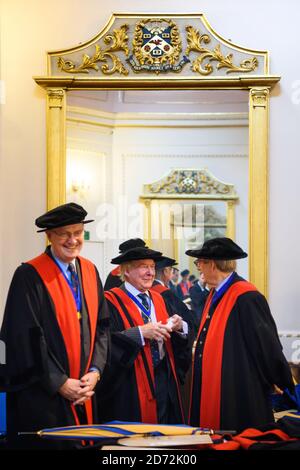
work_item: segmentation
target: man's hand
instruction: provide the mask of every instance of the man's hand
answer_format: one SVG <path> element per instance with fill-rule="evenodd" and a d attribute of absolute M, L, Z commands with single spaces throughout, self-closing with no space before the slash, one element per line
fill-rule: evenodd
<path fill-rule="evenodd" d="M 91 398 L 95 393 L 93 390 L 94 386 L 93 384 L 97 382 L 97 377 L 96 373 L 91 372 L 82 377 L 87 377 L 89 381 L 83 380 L 85 381 L 74 379 L 68 378 L 66 382 L 60 387 L 59 392 L 63 397 L 70 401 L 75 405 L 83 404 L 87 400 Z M 89 377 L 91 373 L 95 377 Z"/>
<path fill-rule="evenodd" d="M 73 401 L 77 399 L 79 391 L 81 391 L 81 381 L 76 379 L 68 378 L 64 384 L 60 387 L 59 392 L 63 397 L 70 401 Z"/>
<path fill-rule="evenodd" d="M 183 327 L 183 321 L 181 317 L 178 315 L 176 314 L 171 317 L 170 318 L 168 322 L 170 326 L 172 331 L 182 331 Z"/>
<path fill-rule="evenodd" d="M 279 388 L 275 383 L 273 386 L 273 393 L 282 395 L 284 392 L 283 390 Z"/>
<path fill-rule="evenodd" d="M 80 379 L 81 385 L 81 390 L 78 394 L 79 396 L 77 400 L 72 404 L 77 405 L 82 405 L 85 401 L 89 399 L 93 396 L 95 392 L 93 391 L 97 383 L 100 378 L 100 375 L 98 371 L 91 371 L 86 374 Z"/>
<path fill-rule="evenodd" d="M 97 383 L 100 379 L 100 373 L 97 371 L 91 371 L 87 373 L 82 377 L 81 378 L 81 383 L 90 387 L 90 390 L 94 390 L 95 387 Z"/>
<path fill-rule="evenodd" d="M 150 322 L 142 326 L 140 326 L 140 329 L 145 339 L 153 340 L 163 340 L 165 341 L 170 338 L 170 334 L 172 330 L 169 325 L 163 325 L 160 320 L 160 322 L 156 322 L 154 323 Z"/>
<path fill-rule="evenodd" d="M 77 395 L 77 400 L 73 402 L 73 405 L 83 405 L 85 401 L 89 400 L 94 394 L 95 392 L 91 390 L 91 386 L 87 384 L 88 385 L 82 385 L 80 390 Z"/>

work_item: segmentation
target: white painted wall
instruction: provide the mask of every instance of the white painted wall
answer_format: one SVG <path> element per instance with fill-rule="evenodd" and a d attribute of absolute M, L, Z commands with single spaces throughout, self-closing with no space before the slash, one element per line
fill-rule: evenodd
<path fill-rule="evenodd" d="M 94 36 L 104 24 L 112 11 L 195 12 L 204 12 L 215 30 L 225 38 L 229 38 L 235 43 L 249 47 L 269 50 L 271 55 L 271 73 L 282 75 L 282 80 L 272 93 L 271 107 L 270 160 L 270 215 L 269 219 L 270 235 L 270 304 L 278 325 L 282 329 L 300 330 L 298 308 L 300 301 L 298 270 L 300 255 L 299 233 L 300 225 L 298 195 L 296 189 L 299 185 L 299 162 L 298 155 L 300 104 L 300 65 L 297 56 L 297 45 L 299 41 L 299 18 L 300 6 L 298 0 L 289 0 L 284 3 L 278 0 L 254 0 L 245 3 L 238 0 L 208 0 L 183 2 L 178 0 L 152 0 L 151 4 L 135 0 L 125 3 L 121 0 L 112 0 L 108 3 L 97 0 L 63 0 L 45 0 L 41 2 L 37 0 L 2 2 L 1 11 L 1 77 L 6 89 L 5 104 L 1 105 L 1 172 L 0 176 L 1 238 L 1 305 L 4 305 L 8 287 L 13 271 L 18 264 L 40 252 L 44 246 L 43 235 L 36 235 L 33 220 L 46 209 L 45 106 L 45 94 L 32 80 L 32 75 L 43 75 L 46 71 L 45 51 L 73 46 Z"/>

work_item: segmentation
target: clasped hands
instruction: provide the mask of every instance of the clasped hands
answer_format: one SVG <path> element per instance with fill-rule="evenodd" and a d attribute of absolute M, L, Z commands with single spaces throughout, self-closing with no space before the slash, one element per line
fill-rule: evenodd
<path fill-rule="evenodd" d="M 174 331 L 178 331 L 182 330 L 182 318 L 176 314 L 169 318 L 168 322 L 164 325 L 161 321 L 157 322 L 151 322 L 139 327 L 145 339 L 154 340 L 161 340 L 165 341 L 171 337 L 170 334 Z"/>
<path fill-rule="evenodd" d="M 83 405 L 85 401 L 91 398 L 95 394 L 94 389 L 97 383 L 99 377 L 99 373 L 94 371 L 86 373 L 80 380 L 76 379 L 68 378 L 64 384 L 60 387 L 59 392 L 64 398 L 70 401 L 75 405 Z"/>

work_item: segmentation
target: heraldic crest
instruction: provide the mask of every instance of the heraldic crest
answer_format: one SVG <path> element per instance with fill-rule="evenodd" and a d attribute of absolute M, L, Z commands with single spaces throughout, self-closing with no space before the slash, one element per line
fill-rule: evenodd
<path fill-rule="evenodd" d="M 184 77 L 196 75 L 207 76 L 218 76 L 230 74 L 255 74 L 260 75 L 268 72 L 267 53 L 263 51 L 252 51 L 234 45 L 218 36 L 212 29 L 202 14 L 187 16 L 174 15 L 166 18 L 159 15 L 130 15 L 121 14 L 113 15 L 106 28 L 92 40 L 82 45 L 68 50 L 49 53 L 50 74 L 57 76 L 63 74 L 87 74 L 95 76 L 121 75 L 131 77 L 135 75 L 145 76 L 149 75 L 178 74 L 183 71 Z"/>
<path fill-rule="evenodd" d="M 185 56 L 179 61 L 180 56 L 182 49 L 182 43 L 178 26 L 170 19 L 146 19 L 140 21 L 136 24 L 133 41 L 133 54 L 127 60 L 135 72 L 144 71 L 153 71 L 157 73 L 171 71 L 180 72 L 189 59 Z"/>

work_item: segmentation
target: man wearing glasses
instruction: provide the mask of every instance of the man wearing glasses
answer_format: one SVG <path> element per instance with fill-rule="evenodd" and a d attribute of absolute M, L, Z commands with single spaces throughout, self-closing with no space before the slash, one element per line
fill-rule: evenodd
<path fill-rule="evenodd" d="M 188 250 L 185 254 L 196 258 L 198 270 L 202 272 L 207 283 L 212 287 L 204 308 L 194 351 L 193 364 L 192 395 L 190 414 L 190 424 L 195 426 L 242 431 L 243 429 L 273 422 L 272 406 L 270 396 L 273 390 L 280 394 L 286 387 L 293 390 L 293 382 L 288 364 L 283 354 L 275 323 L 265 297 L 257 291 L 256 287 L 239 276 L 236 272 L 236 260 L 247 257 L 246 253 L 230 239 L 225 237 L 211 239 L 204 242 L 203 246 L 193 250 Z"/>
<path fill-rule="evenodd" d="M 84 240 L 84 225 L 93 220 L 85 220 L 87 213 L 82 207 L 74 203 L 68 203 L 49 211 L 36 219 L 35 224 L 41 229 L 37 232 L 46 232 L 50 244 L 44 253 L 18 267 L 14 275 L 8 295 L 1 335 L 1 339 L 6 343 L 7 362 L 1 375 L 0 384 L 4 383 L 3 391 L 7 391 L 7 403 L 8 433 L 9 441 L 13 447 L 61 446 L 60 441 L 41 441 L 37 438 L 16 437 L 19 431 L 37 431 L 43 428 L 81 424 L 90 424 L 97 422 L 95 396 L 95 387 L 100 378 L 106 363 L 109 339 L 108 313 L 101 283 L 97 269 L 90 261 L 79 256 Z"/>

